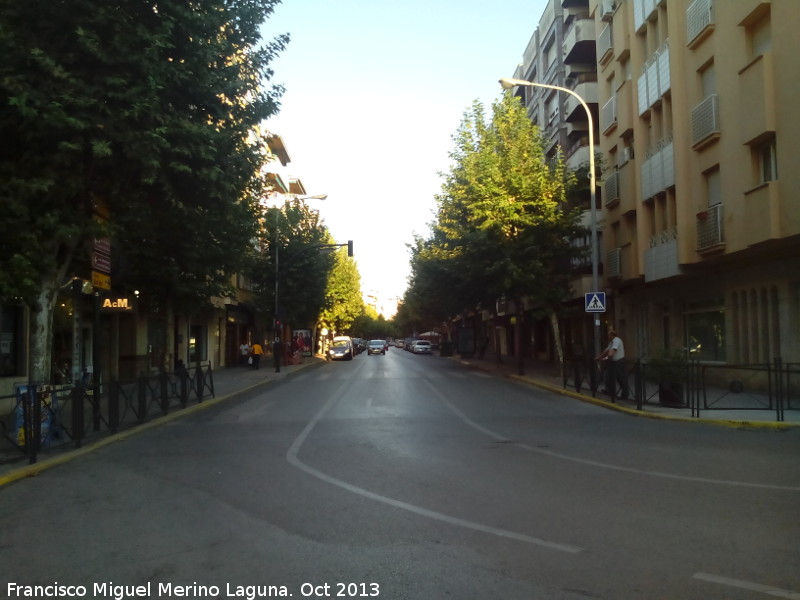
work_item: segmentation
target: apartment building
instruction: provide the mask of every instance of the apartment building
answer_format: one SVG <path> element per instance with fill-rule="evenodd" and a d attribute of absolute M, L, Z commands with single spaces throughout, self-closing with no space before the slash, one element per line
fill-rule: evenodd
<path fill-rule="evenodd" d="M 779 357 L 792 363 L 800 360 L 800 178 L 790 165 L 797 153 L 800 116 L 792 104 L 800 87 L 800 74 L 793 65 L 799 45 L 795 34 L 800 23 L 800 5 L 791 1 L 636 0 L 592 2 L 590 6 L 600 30 L 597 47 L 601 134 L 599 144 L 608 166 L 603 185 L 605 280 L 613 299 L 613 319 L 641 355 L 652 356 L 667 348 L 687 348 L 697 359 L 730 363 L 765 363 Z"/>
<path fill-rule="evenodd" d="M 790 165 L 798 154 L 800 113 L 792 103 L 800 89 L 800 71 L 793 65 L 799 48 L 800 4 L 790 0 L 564 0 L 548 5 L 547 21 L 561 19 L 564 84 L 574 87 L 598 111 L 596 145 L 601 157 L 600 230 L 603 286 L 609 301 L 604 320 L 619 329 L 631 354 L 647 358 L 669 349 L 685 349 L 700 360 L 733 364 L 800 361 L 800 175 Z M 562 95 L 558 108 L 567 138 L 559 138 L 570 156 L 570 137 L 579 139 L 580 114 L 571 112 Z M 575 61 L 577 46 L 594 36 L 594 75 L 580 71 L 588 64 Z M 515 77 L 547 83 L 529 60 L 524 60 Z M 537 54 L 543 46 L 532 41 L 525 54 Z M 517 93 L 533 96 L 540 90 L 518 88 Z"/>

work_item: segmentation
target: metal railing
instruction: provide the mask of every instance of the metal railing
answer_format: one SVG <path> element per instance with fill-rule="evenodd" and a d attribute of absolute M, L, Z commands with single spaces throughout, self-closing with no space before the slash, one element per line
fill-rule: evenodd
<path fill-rule="evenodd" d="M 0 416 L 0 461 L 14 460 L 22 454 L 27 456 L 31 465 L 37 461 L 39 453 L 44 451 L 65 450 L 71 447 L 81 448 L 85 440 L 119 432 L 167 415 L 170 411 L 185 408 L 191 403 L 200 403 L 205 398 L 214 397 L 213 371 L 210 363 L 201 363 L 197 366 L 151 375 L 143 375 L 130 382 L 112 381 L 101 386 L 28 384 L 19 386 L 16 395 L 1 398 L 14 400 L 15 408 L 8 414 Z"/>
<path fill-rule="evenodd" d="M 800 363 L 784 363 L 778 358 L 771 363 L 730 365 L 706 364 L 693 360 L 670 365 L 667 370 L 656 361 L 623 360 L 620 367 L 629 391 L 628 397 L 623 398 L 615 381 L 608 391 L 611 402 L 628 404 L 643 412 L 655 406 L 690 409 L 691 417 L 700 417 L 702 411 L 774 411 L 776 421 L 784 422 L 786 410 L 800 410 Z M 577 357 L 567 362 L 563 377 L 564 388 L 588 393 L 595 397 L 605 386 L 605 374 L 602 366 L 591 358 Z"/>

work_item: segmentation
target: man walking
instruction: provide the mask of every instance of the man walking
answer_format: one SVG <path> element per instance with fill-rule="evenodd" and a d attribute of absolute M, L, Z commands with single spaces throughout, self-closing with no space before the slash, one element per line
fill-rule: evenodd
<path fill-rule="evenodd" d="M 253 369 L 259 369 L 261 356 L 263 355 L 263 349 L 261 345 L 257 342 L 252 345 L 252 355 L 253 363 L 252 365 Z"/>
<path fill-rule="evenodd" d="M 616 386 L 619 382 L 621 391 L 620 398 L 627 398 L 629 395 L 629 389 L 623 361 L 625 357 L 624 343 L 614 330 L 610 329 L 608 332 L 608 338 L 609 342 L 606 348 L 595 360 L 607 361 L 605 373 L 605 384 L 606 388 L 602 392 L 610 395 L 612 399 L 616 397 Z"/>

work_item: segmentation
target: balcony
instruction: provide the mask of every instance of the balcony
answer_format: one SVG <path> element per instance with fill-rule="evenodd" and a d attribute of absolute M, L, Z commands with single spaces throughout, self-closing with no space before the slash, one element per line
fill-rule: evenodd
<path fill-rule="evenodd" d="M 650 248 L 644 253 L 645 269 L 645 282 L 649 282 L 676 276 L 682 273 L 678 260 L 678 243 L 676 229 L 662 231 L 650 238 Z"/>
<path fill-rule="evenodd" d="M 602 30 L 597 39 L 597 54 L 600 64 L 604 65 L 608 63 L 613 55 L 614 50 L 613 43 L 613 31 L 612 26 L 609 22 Z"/>
<path fill-rule="evenodd" d="M 718 99 L 717 94 L 712 94 L 695 107 L 692 111 L 691 117 L 692 137 L 692 147 L 697 150 L 716 140 L 720 134 Z"/>
<path fill-rule="evenodd" d="M 600 131 L 607 136 L 617 125 L 617 115 L 616 96 L 612 96 L 603 106 L 600 113 Z"/>
<path fill-rule="evenodd" d="M 588 121 L 587 115 L 585 110 L 576 97 L 565 93 L 566 97 L 564 101 L 565 117 L 565 121 Z M 598 84 L 594 81 L 585 81 L 576 85 L 573 90 L 589 105 L 598 103 Z"/>
<path fill-rule="evenodd" d="M 697 214 L 697 220 L 696 224 L 697 232 L 697 248 L 699 253 L 704 253 L 724 248 L 722 213 L 722 204 L 717 204 Z"/>
<path fill-rule="evenodd" d="M 786 215 L 781 212 L 786 209 L 786 205 L 781 203 L 778 182 L 774 181 L 759 186 L 745 193 L 744 217 L 741 221 L 741 226 L 737 219 L 734 223 L 736 231 L 729 231 L 729 238 L 746 246 L 750 246 L 781 238 L 784 233 L 781 228 L 787 222 Z"/>
<path fill-rule="evenodd" d="M 625 163 L 620 165 L 617 171 L 618 181 L 619 197 L 620 197 L 618 211 L 623 215 L 635 214 L 637 209 L 638 205 L 635 195 L 636 183 L 635 179 L 636 169 L 636 161 L 630 159 Z"/>
<path fill-rule="evenodd" d="M 758 57 L 739 72 L 739 84 L 737 92 L 741 106 L 747 107 L 747 118 L 740 121 L 737 125 L 740 131 L 742 143 L 748 143 L 766 133 L 777 130 L 774 92 L 776 88 L 774 80 L 773 61 L 772 54 L 768 53 Z"/>
<path fill-rule="evenodd" d="M 639 116 L 643 115 L 651 108 L 660 102 L 663 97 L 671 90 L 670 61 L 669 45 L 668 41 L 645 62 L 642 74 L 637 81 L 639 104 Z"/>
<path fill-rule="evenodd" d="M 658 4 L 657 0 L 634 0 L 633 4 L 634 18 L 634 29 L 637 33 L 645 26 L 647 22 L 655 13 Z"/>
<path fill-rule="evenodd" d="M 686 25 L 687 29 L 686 33 L 687 45 L 691 48 L 695 48 L 714 31 L 714 17 L 712 0 L 696 0 L 687 8 L 686 15 Z"/>
<path fill-rule="evenodd" d="M 671 139 L 660 140 L 655 148 L 648 151 L 647 156 L 641 166 L 642 200 L 647 200 L 675 185 L 674 145 Z"/>
<path fill-rule="evenodd" d="M 564 63 L 585 63 L 594 64 L 596 61 L 596 33 L 594 19 L 579 19 L 574 20 L 571 27 L 567 31 L 564 36 L 563 48 L 564 58 Z"/>
<path fill-rule="evenodd" d="M 632 93 L 633 83 L 631 80 L 625 80 L 617 89 L 614 96 L 615 100 L 615 105 L 618 128 L 617 135 L 622 136 L 629 132 L 632 132 L 633 125 L 635 120 L 635 110 Z"/>

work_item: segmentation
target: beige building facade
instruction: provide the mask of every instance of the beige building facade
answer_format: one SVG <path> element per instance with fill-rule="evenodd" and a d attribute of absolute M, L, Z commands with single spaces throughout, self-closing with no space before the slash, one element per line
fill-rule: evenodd
<path fill-rule="evenodd" d="M 735 364 L 800 361 L 800 174 L 795 166 L 800 135 L 800 71 L 795 64 L 800 46 L 800 3 L 788 0 L 551 0 L 514 77 L 565 86 L 582 95 L 593 112 L 599 186 L 598 197 L 601 285 L 609 300 L 603 326 L 619 330 L 631 355 L 650 359 L 668 350 L 686 351 L 702 361 Z M 528 105 L 530 117 L 565 148 L 568 161 L 579 146 L 586 146 L 586 118 L 571 108 L 565 94 L 530 88 L 515 88 Z M 586 277 L 575 286 L 576 298 L 586 291 Z M 542 76 L 541 61 L 536 56 L 553 56 Z"/>
<path fill-rule="evenodd" d="M 599 148 L 604 158 L 603 191 L 603 240 L 604 272 L 614 323 L 639 355 L 652 357 L 667 349 L 686 349 L 700 360 L 733 364 L 800 360 L 800 177 L 792 164 L 797 156 L 800 115 L 794 105 L 800 91 L 800 72 L 796 67 L 800 5 L 790 0 L 693 0 L 591 1 L 598 33 Z"/>

